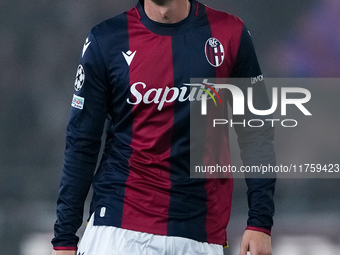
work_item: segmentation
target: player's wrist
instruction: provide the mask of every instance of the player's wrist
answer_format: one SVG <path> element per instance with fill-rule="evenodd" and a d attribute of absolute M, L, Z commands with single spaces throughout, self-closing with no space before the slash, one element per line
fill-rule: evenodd
<path fill-rule="evenodd" d="M 76 255 L 76 252 L 78 251 L 72 250 L 57 250 L 59 251 L 53 250 L 52 255 Z"/>
<path fill-rule="evenodd" d="M 248 226 L 247 225 L 246 230 L 250 230 L 264 233 L 270 236 L 271 236 L 271 228 L 263 227 L 256 227 L 252 226 Z"/>

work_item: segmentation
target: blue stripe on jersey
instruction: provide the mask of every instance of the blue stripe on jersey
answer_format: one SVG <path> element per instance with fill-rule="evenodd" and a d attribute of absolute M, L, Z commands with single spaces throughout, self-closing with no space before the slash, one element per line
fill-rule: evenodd
<path fill-rule="evenodd" d="M 108 225 L 108 219 L 110 219 L 109 225 L 120 227 L 122 223 L 123 207 L 124 207 L 125 185 L 129 172 L 128 160 L 132 152 L 130 146 L 132 138 L 132 121 L 133 123 L 132 113 L 133 105 L 127 104 L 122 104 L 130 95 L 129 67 L 126 63 L 122 54 L 129 50 L 128 21 L 126 13 L 107 21 L 101 26 L 101 34 L 105 35 L 100 42 L 103 48 L 103 52 L 110 53 L 104 56 L 108 71 L 109 84 L 113 84 L 112 91 L 109 102 L 109 128 L 107 135 L 104 153 L 99 170 L 96 174 L 93 182 L 94 196 L 93 200 L 96 203 L 92 205 L 96 213 L 95 216 L 95 225 Z M 100 212 L 105 206 L 105 218 L 100 217 Z"/>
<path fill-rule="evenodd" d="M 205 189 L 205 179 L 191 179 L 189 171 L 190 158 L 189 149 L 187 154 L 183 155 L 183 150 L 182 146 L 190 146 L 190 118 L 188 118 L 190 109 L 190 101 L 182 102 L 176 101 L 170 163 L 171 164 L 170 179 L 172 184 L 170 192 L 169 218 L 167 232 L 169 236 L 182 234 L 180 236 L 204 242 L 207 242 L 206 223 L 206 214 L 208 209 L 206 203 L 207 197 L 207 193 Z M 191 31 L 182 36 L 172 36 L 173 66 L 174 78 L 176 86 L 180 87 L 184 86 L 183 83 L 190 83 L 190 78 L 195 77 L 216 77 L 216 70 L 207 62 L 204 51 L 205 42 L 211 37 L 211 33 L 209 23 L 205 15 L 195 22 L 202 26 L 197 30 Z M 199 153 L 203 154 L 204 146 L 198 146 Z M 191 42 L 191 46 L 188 52 L 187 41 Z M 200 12 L 204 11 L 204 6 L 200 5 Z M 188 87 L 187 96 L 191 88 Z M 197 127 L 204 127 L 204 125 L 200 125 Z M 199 132 L 201 135 L 205 132 Z"/>

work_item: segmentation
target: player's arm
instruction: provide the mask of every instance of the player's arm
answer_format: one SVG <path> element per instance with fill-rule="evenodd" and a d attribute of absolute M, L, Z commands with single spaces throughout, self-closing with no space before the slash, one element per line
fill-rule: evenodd
<path fill-rule="evenodd" d="M 55 238 L 51 241 L 58 255 L 67 254 L 75 254 L 79 238 L 76 236 L 76 232 L 82 223 L 84 206 L 84 202 L 88 193 L 92 180 L 97 161 L 98 154 L 100 149 L 102 132 L 107 114 L 107 103 L 108 87 L 106 79 L 106 70 L 99 46 L 96 39 L 92 33 L 90 33 L 83 49 L 77 71 L 77 75 L 69 120 L 66 133 L 66 146 L 64 160 L 64 165 L 62 174 L 57 205 L 57 220 L 54 228 Z"/>
<path fill-rule="evenodd" d="M 266 176 L 269 178 L 256 178 L 257 174 L 246 174 L 246 182 L 248 189 L 247 194 L 249 210 L 248 214 L 247 229 L 242 244 L 241 255 L 247 255 L 243 251 L 250 250 L 255 255 L 270 254 L 270 238 L 271 228 L 273 224 L 274 206 L 273 198 L 276 180 L 275 175 L 271 176 Z M 241 151 L 241 156 L 244 165 L 248 166 L 271 165 L 275 165 L 274 138 L 274 129 L 269 121 L 264 121 L 264 126 L 255 128 L 241 125 L 235 125 L 235 130 L 238 136 L 238 140 Z M 257 83 L 252 84 L 250 77 L 261 77 L 262 73 L 258 63 L 252 40 L 246 28 L 244 27 L 241 35 L 239 48 L 237 57 L 231 77 L 241 77 L 248 78 L 238 83 L 244 94 L 247 95 L 247 88 L 252 86 L 253 90 L 254 107 L 259 110 L 269 109 L 270 105 L 264 82 L 259 78 Z M 234 121 L 239 122 L 243 120 L 256 119 L 267 119 L 271 116 L 258 116 L 251 113 L 247 107 L 245 107 L 245 116 L 233 116 Z"/>

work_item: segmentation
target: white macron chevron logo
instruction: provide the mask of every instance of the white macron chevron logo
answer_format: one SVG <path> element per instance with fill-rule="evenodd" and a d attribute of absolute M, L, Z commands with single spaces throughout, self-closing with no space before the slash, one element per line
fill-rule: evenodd
<path fill-rule="evenodd" d="M 129 67 L 136 53 L 136 51 L 132 53 L 132 51 L 128 50 L 126 53 L 122 52 L 123 55 L 128 65 Z"/>

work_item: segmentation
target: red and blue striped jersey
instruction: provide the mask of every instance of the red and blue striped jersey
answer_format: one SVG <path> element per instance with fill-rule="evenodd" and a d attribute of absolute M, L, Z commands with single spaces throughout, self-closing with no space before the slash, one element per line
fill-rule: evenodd
<path fill-rule="evenodd" d="M 226 228 L 230 216 L 233 182 L 232 178 L 216 179 L 190 179 L 189 167 L 190 161 L 190 92 L 184 84 L 190 83 L 190 77 L 258 77 L 261 73 L 249 34 L 241 20 L 232 15 L 214 10 L 196 1 L 191 0 L 191 9 L 187 18 L 176 24 L 165 24 L 152 21 L 145 14 L 142 0 L 130 10 L 94 27 L 88 35 L 80 58 L 66 137 L 65 157 L 57 208 L 58 219 L 55 224 L 55 237 L 52 242 L 55 248 L 77 247 L 78 238 L 75 234 L 82 222 L 84 202 L 92 183 L 93 193 L 91 212 L 95 213 L 94 225 L 110 226 L 161 235 L 185 237 L 202 242 L 226 244 Z M 272 227 L 274 179 L 247 179 L 249 203 L 249 227 L 269 232 Z M 238 130 L 244 138 L 239 138 L 245 164 L 273 163 L 275 159 L 272 143 L 273 133 L 269 131 L 259 137 L 248 130 Z M 105 120 L 107 124 L 105 147 L 98 169 L 95 171 Z M 229 145 L 227 139 L 223 147 L 226 161 L 230 163 Z M 263 104 L 268 104 L 267 95 L 263 86 Z"/>

